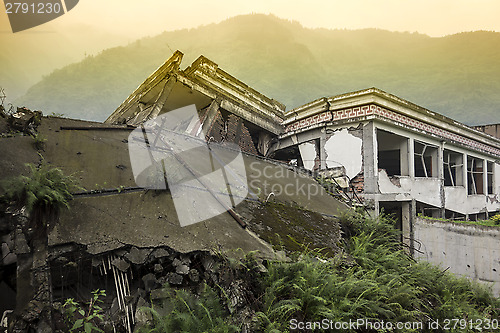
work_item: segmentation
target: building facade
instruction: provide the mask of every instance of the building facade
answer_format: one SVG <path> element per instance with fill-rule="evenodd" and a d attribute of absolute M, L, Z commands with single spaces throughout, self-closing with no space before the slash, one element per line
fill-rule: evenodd
<path fill-rule="evenodd" d="M 375 212 L 385 211 L 396 215 L 406 236 L 410 238 L 412 221 L 417 215 L 454 219 L 482 219 L 499 210 L 500 176 L 500 140 L 494 137 L 375 88 L 317 100 L 287 112 L 283 123 L 285 128 L 274 148 L 278 150 L 296 146 L 300 152 L 301 164 L 308 169 L 324 169 L 340 166 L 344 167 L 354 189 Z"/>

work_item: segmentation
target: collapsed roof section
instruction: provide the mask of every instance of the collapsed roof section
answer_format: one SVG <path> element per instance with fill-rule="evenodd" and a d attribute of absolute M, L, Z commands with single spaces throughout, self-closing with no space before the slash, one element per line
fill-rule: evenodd
<path fill-rule="evenodd" d="M 278 102 L 265 96 L 238 80 L 219 68 L 217 64 L 202 55 L 187 68 L 181 71 L 180 66 L 183 56 L 183 52 L 177 51 L 137 88 L 108 118 L 105 123 L 124 124 L 135 126 L 166 112 L 188 105 L 195 104 L 200 114 L 204 130 L 210 127 L 211 123 L 215 121 L 215 115 L 219 110 L 228 114 L 233 114 L 248 122 L 249 126 L 254 126 L 259 130 L 263 130 L 278 136 L 283 130 L 281 123 L 284 118 L 285 106 Z"/>

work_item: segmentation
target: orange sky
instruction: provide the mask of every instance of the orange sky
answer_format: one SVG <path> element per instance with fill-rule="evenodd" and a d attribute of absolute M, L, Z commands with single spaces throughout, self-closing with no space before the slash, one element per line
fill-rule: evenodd
<path fill-rule="evenodd" d="M 200 25 L 218 22 L 235 15 L 251 13 L 272 13 L 279 17 L 295 20 L 307 27 L 342 28 L 352 29 L 367 28 L 379 28 L 394 31 L 416 31 L 433 36 L 441 36 L 463 31 L 480 30 L 489 30 L 500 31 L 500 0 L 324 0 L 314 0 L 310 1 L 300 0 L 214 0 L 210 1 L 192 0 L 177 1 L 161 0 L 81 0 L 75 8 L 62 17 L 36 28 L 32 31 L 58 31 L 75 24 L 86 23 L 100 30 L 129 35 L 133 39 L 147 35 L 154 35 L 166 30 L 195 27 Z M 10 31 L 5 12 L 0 13 L 0 33 L 6 33 Z"/>

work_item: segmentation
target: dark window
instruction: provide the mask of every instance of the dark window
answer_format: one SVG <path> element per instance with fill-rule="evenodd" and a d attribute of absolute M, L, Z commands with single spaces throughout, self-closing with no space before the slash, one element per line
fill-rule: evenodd
<path fill-rule="evenodd" d="M 379 151 L 378 154 L 379 168 L 385 169 L 389 176 L 400 175 L 401 166 L 400 157 L 400 150 L 389 150 L 385 151 Z"/>
<path fill-rule="evenodd" d="M 377 131 L 378 163 L 378 168 L 386 170 L 388 176 L 393 176 L 408 175 L 408 139 L 386 131 L 378 129 Z"/>
<path fill-rule="evenodd" d="M 414 148 L 414 167 L 415 177 L 433 177 L 437 176 L 436 164 L 437 158 L 437 147 L 428 145 L 421 142 L 415 141 Z"/>
<path fill-rule="evenodd" d="M 469 156 L 467 159 L 467 186 L 469 195 L 484 194 L 483 184 L 484 186 L 483 177 L 484 170 L 483 167 L 483 160 Z"/>
<path fill-rule="evenodd" d="M 444 150 L 443 155 L 443 162 L 444 184 L 446 186 L 459 186 L 463 185 L 462 177 L 463 163 L 463 155 L 448 150 Z"/>

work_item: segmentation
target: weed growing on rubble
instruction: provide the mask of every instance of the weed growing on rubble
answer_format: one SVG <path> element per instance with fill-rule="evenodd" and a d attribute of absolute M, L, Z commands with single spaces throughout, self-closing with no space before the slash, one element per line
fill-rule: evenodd
<path fill-rule="evenodd" d="M 47 140 L 42 134 L 38 133 L 34 134 L 36 135 L 32 135 L 33 140 L 34 140 L 33 144 L 34 146 L 38 151 L 43 150 L 44 150 L 45 144 Z"/>
<path fill-rule="evenodd" d="M 497 214 L 492 217 L 489 219 L 496 225 L 500 225 L 500 214 Z"/>
<path fill-rule="evenodd" d="M 105 297 L 106 295 L 105 291 L 98 289 L 92 292 L 92 297 L 88 305 L 88 309 L 87 311 L 71 298 L 67 299 L 63 306 L 65 310 L 66 318 L 70 328 L 68 332 L 80 332 L 91 333 L 92 331 L 105 332 L 96 326 L 97 322 L 102 322 L 103 318 L 102 309 L 99 304 L 104 302 L 100 298 L 101 296 Z"/>
<path fill-rule="evenodd" d="M 153 327 L 141 330 L 143 332 L 153 333 L 174 332 L 185 332 L 194 333 L 198 332 L 225 333 L 238 332 L 239 330 L 237 326 L 228 323 L 226 318 L 228 314 L 223 308 L 217 294 L 209 286 L 204 285 L 201 294 L 197 295 L 181 289 L 175 290 L 167 288 L 165 290 L 170 296 L 161 307 L 163 311 L 157 310 L 153 307 L 144 309 L 152 314 L 153 318 Z M 162 315 L 161 314 L 166 310 L 166 314 Z"/>

